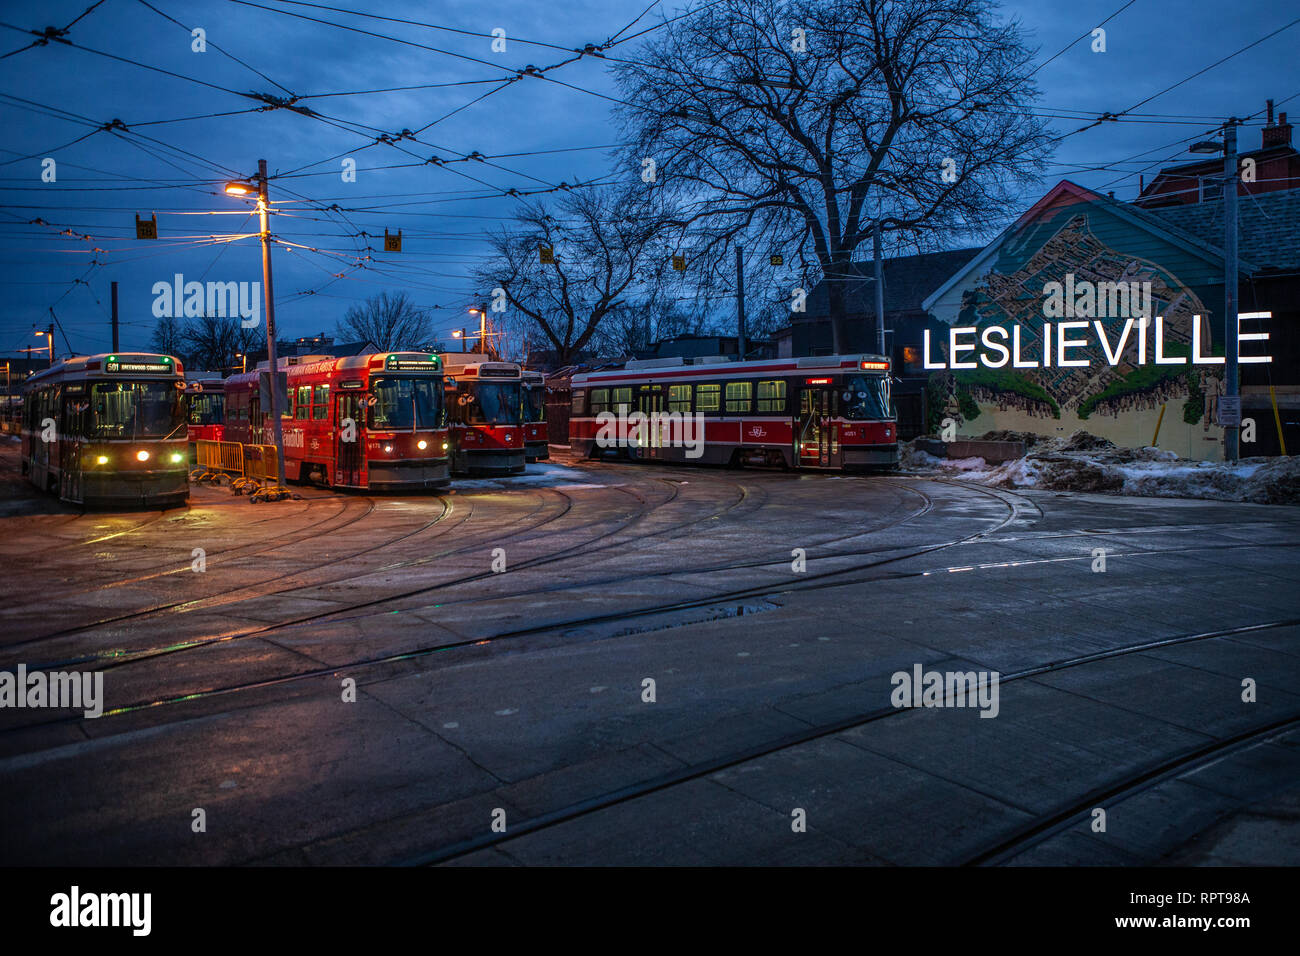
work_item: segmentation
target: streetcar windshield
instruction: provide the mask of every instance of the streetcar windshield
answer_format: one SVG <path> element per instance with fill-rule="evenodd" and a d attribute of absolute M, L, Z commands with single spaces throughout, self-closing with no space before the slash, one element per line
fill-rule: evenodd
<path fill-rule="evenodd" d="M 437 428 L 443 426 L 442 380 L 438 378 L 386 377 L 372 380 L 371 393 L 376 400 L 371 409 L 370 428 L 391 430 L 420 428 Z"/>
<path fill-rule="evenodd" d="M 479 424 L 512 424 L 518 422 L 521 397 L 521 388 L 519 382 L 475 382 L 470 388 L 467 394 L 460 397 L 469 399 L 464 405 L 466 422 Z"/>
<path fill-rule="evenodd" d="M 218 425 L 224 423 L 224 396 L 219 393 L 190 394 L 189 409 L 189 423 L 193 425 Z"/>
<path fill-rule="evenodd" d="M 868 420 L 889 419 L 893 417 L 891 406 L 889 381 L 887 376 L 873 376 L 859 375 L 848 377 L 840 397 L 842 413 L 848 420 Z"/>
<path fill-rule="evenodd" d="M 148 438 L 163 439 L 174 437 L 186 426 L 186 418 L 180 392 L 172 381 L 162 382 L 115 382 L 94 384 L 91 393 L 91 408 L 93 415 L 90 437 L 111 439 L 117 438 L 134 440 Z"/>
<path fill-rule="evenodd" d="M 526 423 L 545 422 L 545 411 L 544 388 L 539 385 L 522 389 L 523 394 L 522 409 L 523 414 L 522 421 Z"/>

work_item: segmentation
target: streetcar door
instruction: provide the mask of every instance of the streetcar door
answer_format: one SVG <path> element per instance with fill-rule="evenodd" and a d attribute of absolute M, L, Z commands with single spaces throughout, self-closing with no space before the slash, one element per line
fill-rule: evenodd
<path fill-rule="evenodd" d="M 256 388 L 254 388 L 249 398 L 249 411 L 248 415 L 249 429 L 249 444 L 259 445 L 264 443 L 263 439 L 264 431 L 264 422 L 260 407 L 260 397 Z"/>
<path fill-rule="evenodd" d="M 827 468 L 840 466 L 840 451 L 838 437 L 838 426 L 832 421 L 838 410 L 838 394 L 830 388 L 809 387 L 801 389 L 798 435 L 799 448 L 798 461 L 801 466 Z"/>
<path fill-rule="evenodd" d="M 337 396 L 337 415 L 334 428 L 335 442 L 335 473 L 329 477 L 334 485 L 359 486 L 361 458 L 364 436 L 364 419 L 361 401 L 362 395 L 344 393 Z M 346 426 L 348 421 L 352 422 L 351 427 Z"/>
<path fill-rule="evenodd" d="M 648 420 L 641 434 L 645 438 L 637 452 L 637 457 L 645 459 L 658 459 L 663 457 L 663 447 L 664 437 L 661 431 L 659 415 L 663 410 L 663 393 L 661 385 L 647 385 L 639 387 L 638 407 Z"/>
<path fill-rule="evenodd" d="M 85 386 L 71 386 L 65 390 L 63 414 L 58 437 L 60 480 L 60 497 L 67 501 L 78 502 L 82 501 L 82 461 L 85 415 L 88 405 L 84 392 Z"/>

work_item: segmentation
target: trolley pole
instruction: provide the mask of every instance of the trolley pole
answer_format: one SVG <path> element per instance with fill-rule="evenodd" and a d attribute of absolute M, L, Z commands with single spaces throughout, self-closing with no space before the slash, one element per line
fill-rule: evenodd
<path fill-rule="evenodd" d="M 112 352 L 116 354 L 119 350 L 119 320 L 118 297 L 118 281 L 111 281 L 111 315 L 112 337 Z"/>
<path fill-rule="evenodd" d="M 278 358 L 276 348 L 276 338 L 269 221 L 267 174 L 267 161 L 259 158 L 257 179 L 263 266 L 267 341 L 270 372 L 270 407 L 277 458 L 277 476 L 279 487 L 285 488 L 285 470 L 283 432 L 280 407 Z"/>
<path fill-rule="evenodd" d="M 744 362 L 747 350 L 746 333 L 746 320 L 744 294 L 743 245 L 737 244 L 735 248 L 737 296 L 738 361 Z"/>
<path fill-rule="evenodd" d="M 1231 404 L 1239 407 L 1238 335 L 1239 331 L 1237 294 L 1238 290 L 1238 198 L 1237 194 L 1238 170 L 1236 118 L 1230 118 L 1224 129 L 1225 176 L 1224 187 L 1225 215 L 1225 393 Z M 1237 461 L 1239 454 L 1239 424 L 1240 418 L 1238 413 L 1237 423 L 1225 426 L 1224 450 L 1226 461 Z"/>
<path fill-rule="evenodd" d="M 877 332 L 878 354 L 887 357 L 885 335 L 884 302 L 884 291 L 881 226 L 878 218 L 874 227 L 873 247 L 875 290 L 875 305 Z"/>

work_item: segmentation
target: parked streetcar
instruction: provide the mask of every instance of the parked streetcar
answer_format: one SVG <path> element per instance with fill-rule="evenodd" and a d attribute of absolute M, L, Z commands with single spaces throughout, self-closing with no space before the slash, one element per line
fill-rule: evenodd
<path fill-rule="evenodd" d="M 186 376 L 186 394 L 188 398 L 188 439 L 191 462 L 195 457 L 195 441 L 221 441 L 224 437 L 224 403 L 225 383 L 218 372 L 190 371 Z"/>
<path fill-rule="evenodd" d="M 314 481 L 336 487 L 377 491 L 437 490 L 449 485 L 449 439 L 442 360 L 435 354 L 396 351 L 347 357 L 313 356 L 280 359 L 279 365 L 287 380 L 287 403 L 281 411 L 286 480 Z M 274 444 L 273 428 L 260 383 L 266 369 L 229 377 L 225 386 L 227 440 L 250 444 Z"/>
<path fill-rule="evenodd" d="M 593 457 L 612 453 L 637 460 L 684 461 L 732 465 L 753 464 L 803 469 L 844 470 L 897 467 L 899 459 L 896 414 L 891 401 L 888 359 L 870 354 L 688 364 L 682 358 L 630 361 L 622 368 L 573 375 L 570 442 L 576 452 Z M 695 422 L 703 421 L 703 435 L 695 433 Z"/>
<path fill-rule="evenodd" d="M 518 364 L 488 360 L 487 356 L 477 353 L 443 353 L 449 380 L 447 388 L 452 450 L 452 472 L 458 475 L 475 476 L 498 476 L 520 474 L 525 470 L 525 437 L 522 408 L 522 370 Z"/>
<path fill-rule="evenodd" d="M 539 371 L 525 370 L 522 374 L 522 390 L 521 415 L 524 431 L 525 460 L 529 463 L 549 459 L 549 435 L 546 420 L 546 399 L 545 376 Z"/>
<path fill-rule="evenodd" d="M 168 507 L 182 504 L 188 499 L 187 420 L 183 363 L 171 356 L 148 353 L 121 353 L 67 358 L 31 376 L 24 384 L 21 471 L 33 485 L 68 502 L 90 506 Z"/>

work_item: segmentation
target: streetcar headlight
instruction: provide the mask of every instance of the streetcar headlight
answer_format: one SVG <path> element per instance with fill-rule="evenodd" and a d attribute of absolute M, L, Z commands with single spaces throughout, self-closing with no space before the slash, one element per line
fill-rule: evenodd
<path fill-rule="evenodd" d="M 96 464 L 100 465 L 104 465 L 108 463 L 109 459 L 107 456 L 101 455 L 96 457 Z"/>
<path fill-rule="evenodd" d="M 449 449 L 449 443 L 447 442 L 443 442 L 442 445 L 442 449 L 445 451 Z"/>
<path fill-rule="evenodd" d="M 393 450 L 393 446 L 391 444 L 387 444 L 382 447 L 385 454 L 391 454 Z"/>
<path fill-rule="evenodd" d="M 171 463 L 180 463 L 182 460 L 182 455 L 178 453 L 173 453 L 171 456 Z"/>
<path fill-rule="evenodd" d="M 425 450 L 428 445 L 427 440 L 422 439 L 417 442 L 417 446 L 419 450 Z"/>
<path fill-rule="evenodd" d="M 147 461 L 150 457 L 150 453 L 146 450 L 141 450 L 137 452 L 136 457 L 138 461 L 143 462 Z"/>

